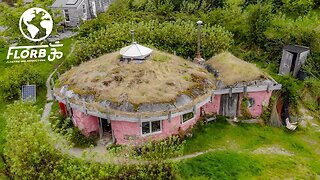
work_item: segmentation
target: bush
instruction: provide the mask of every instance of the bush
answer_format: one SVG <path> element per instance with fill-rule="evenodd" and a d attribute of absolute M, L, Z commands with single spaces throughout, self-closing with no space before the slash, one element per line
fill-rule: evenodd
<path fill-rule="evenodd" d="M 156 160 L 163 160 L 169 158 L 177 157 L 182 155 L 183 153 L 184 141 L 181 141 L 179 137 L 177 136 L 173 136 L 159 142 L 155 141 L 151 141 L 141 146 L 135 147 L 132 152 L 132 156 L 140 157 L 145 159 Z"/>
<path fill-rule="evenodd" d="M 197 30 L 195 22 L 182 22 L 184 21 L 158 23 L 158 21 L 149 21 L 151 22 L 131 23 L 115 23 L 102 30 L 93 32 L 87 37 L 81 38 L 75 53 L 78 60 L 83 61 L 98 57 L 103 54 L 115 51 L 131 43 L 131 40 L 129 30 L 133 28 L 136 32 L 136 41 L 142 44 L 152 47 L 152 46 L 171 53 L 176 51 L 177 55 L 185 57 L 194 57 L 195 55 L 197 43 Z M 216 26 L 210 27 L 209 25 L 205 25 L 203 29 L 202 48 L 204 58 L 209 58 L 215 54 L 228 49 L 233 41 L 232 38 L 232 34 L 220 26 Z"/>
<path fill-rule="evenodd" d="M 87 147 L 96 146 L 96 141 L 98 140 L 98 136 L 96 135 L 91 135 L 88 137 L 87 137 L 84 135 L 82 133 L 80 129 L 76 127 L 73 127 L 68 129 L 68 136 L 70 137 L 70 141 L 75 144 L 76 147 L 83 147 L 81 148 Z"/>
<path fill-rule="evenodd" d="M 12 179 L 123 179 L 124 177 L 128 179 L 174 179 L 176 172 L 176 168 L 174 163 L 162 161 L 156 161 L 152 163 L 139 163 L 125 162 L 121 165 L 104 163 L 91 162 L 86 159 L 69 157 L 68 155 L 63 155 L 58 148 L 54 146 L 56 140 L 49 134 L 44 125 L 40 120 L 40 116 L 36 107 L 28 103 L 15 102 L 7 108 L 5 115 L 7 122 L 7 130 L 8 132 L 6 137 L 7 141 L 5 145 L 4 152 L 6 162 L 6 166 Z"/>
<path fill-rule="evenodd" d="M 300 15 L 304 15 L 310 12 L 314 6 L 314 0 L 282 0 L 283 4 L 282 9 L 283 7 L 283 11 L 289 15 L 295 16 L 296 17 Z"/>
<path fill-rule="evenodd" d="M 305 16 L 295 19 L 288 17 L 284 15 L 279 15 L 271 20 L 270 25 L 265 32 L 268 39 L 268 41 L 272 42 L 272 47 L 277 46 L 281 48 L 285 45 L 292 44 L 296 44 L 310 47 L 313 52 L 320 52 L 320 34 L 318 28 L 320 24 L 320 20 L 317 14 L 310 14 Z"/>
<path fill-rule="evenodd" d="M 16 99 L 21 96 L 21 91 L 22 85 L 26 85 L 27 83 L 32 84 L 36 84 L 38 88 L 44 84 L 44 77 L 37 71 L 31 66 L 27 64 L 24 65 L 17 65 L 6 68 L 4 72 L 2 72 L 2 76 L 0 78 L 0 82 L 1 86 L 0 87 L 0 91 L 3 97 L 4 98 L 8 100 Z"/>
<path fill-rule="evenodd" d="M 7 47 L 8 45 L 8 44 L 4 38 L 0 37 L 0 49 L 3 48 Z"/>

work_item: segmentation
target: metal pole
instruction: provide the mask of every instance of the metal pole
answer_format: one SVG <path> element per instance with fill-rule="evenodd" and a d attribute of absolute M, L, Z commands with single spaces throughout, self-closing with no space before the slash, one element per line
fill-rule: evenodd
<path fill-rule="evenodd" d="M 132 43 L 135 43 L 134 34 L 135 34 L 134 30 L 130 30 L 132 37 Z"/>
<path fill-rule="evenodd" d="M 198 44 L 196 56 L 197 59 L 201 59 L 201 30 L 203 22 L 199 20 L 197 23 L 198 25 Z"/>

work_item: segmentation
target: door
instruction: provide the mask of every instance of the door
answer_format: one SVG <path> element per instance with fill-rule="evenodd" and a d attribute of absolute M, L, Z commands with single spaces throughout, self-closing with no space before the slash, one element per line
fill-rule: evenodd
<path fill-rule="evenodd" d="M 291 69 L 293 57 L 294 57 L 293 53 L 291 53 L 287 51 L 284 50 L 283 53 L 280 67 L 279 74 L 284 75 L 289 74 Z"/>
<path fill-rule="evenodd" d="M 220 114 L 224 116 L 231 117 L 237 117 L 238 113 L 239 98 L 239 94 L 237 93 L 230 95 L 228 94 L 222 95 L 220 103 Z"/>

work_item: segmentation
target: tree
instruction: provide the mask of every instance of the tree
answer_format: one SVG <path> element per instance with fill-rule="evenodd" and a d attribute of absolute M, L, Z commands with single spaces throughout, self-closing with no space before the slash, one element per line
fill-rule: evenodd
<path fill-rule="evenodd" d="M 284 12 L 289 15 L 296 17 L 300 16 L 305 15 L 314 7 L 314 1 L 312 0 L 282 0 L 283 4 L 283 6 L 282 7 Z"/>
<path fill-rule="evenodd" d="M 265 4 L 260 3 L 253 5 L 249 5 L 247 8 L 248 14 L 249 12 L 248 18 L 248 22 L 249 30 L 248 34 L 249 40 L 252 44 L 262 47 L 263 47 L 266 41 L 266 39 L 265 32 L 269 25 L 272 17 L 271 13 L 271 9 L 272 9 L 270 4 Z"/>
<path fill-rule="evenodd" d="M 51 6 L 53 1 L 51 0 L 39 1 L 41 0 L 35 0 L 31 3 L 26 5 L 23 4 L 22 0 L 18 0 L 15 6 L 9 6 L 8 4 L 4 3 L 0 3 L 0 26 L 6 27 L 4 31 L 0 33 L 0 36 L 3 36 L 8 38 L 12 41 L 18 42 L 20 44 L 26 44 L 30 43 L 30 41 L 24 38 L 21 33 L 19 27 L 19 23 L 20 17 L 23 13 L 26 10 L 32 7 L 40 7 L 46 10 L 50 13 L 54 21 L 53 34 L 59 26 L 54 26 L 62 20 L 62 18 L 59 11 L 54 11 L 49 7 Z"/>

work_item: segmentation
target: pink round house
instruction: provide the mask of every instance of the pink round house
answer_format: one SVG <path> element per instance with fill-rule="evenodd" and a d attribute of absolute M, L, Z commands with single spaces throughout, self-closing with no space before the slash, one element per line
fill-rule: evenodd
<path fill-rule="evenodd" d="M 59 101 L 62 112 L 71 117 L 74 124 L 86 135 L 99 134 L 101 138 L 108 139 L 117 144 L 135 144 L 150 140 L 165 138 L 190 128 L 203 116 L 207 117 L 219 114 L 233 118 L 241 115 L 241 105 L 243 97 L 248 97 L 248 112 L 255 118 L 262 114 L 263 105 L 267 105 L 273 90 L 277 90 L 282 87 L 266 75 L 254 65 L 241 60 L 228 53 L 219 54 L 201 65 L 188 61 L 176 56 L 150 49 L 134 43 L 132 45 L 124 48 L 119 52 L 107 54 L 73 68 L 62 75 L 59 80 L 59 84 L 54 90 L 55 98 Z"/>

